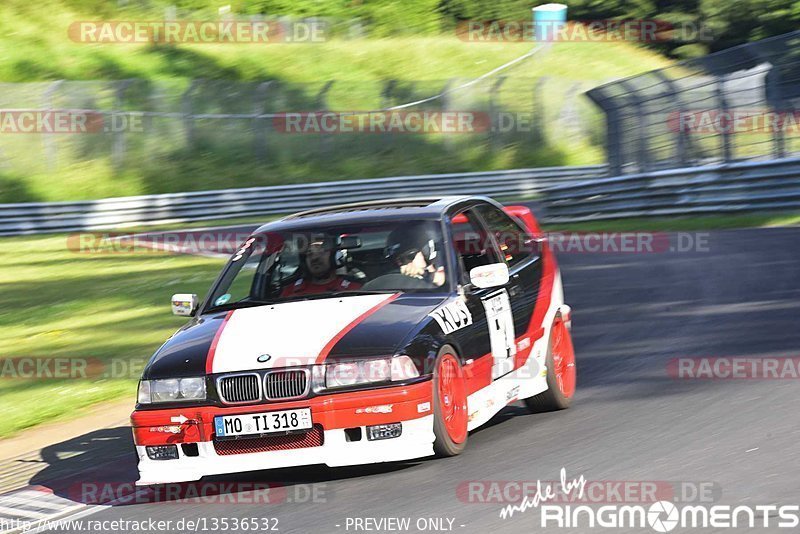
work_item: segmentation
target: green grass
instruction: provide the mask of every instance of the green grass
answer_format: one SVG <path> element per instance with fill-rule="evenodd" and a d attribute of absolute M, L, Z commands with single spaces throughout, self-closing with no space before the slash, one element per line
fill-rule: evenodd
<path fill-rule="evenodd" d="M 125 156 L 115 165 L 111 158 L 113 137 L 105 134 L 51 136 L 48 148 L 40 135 L 0 135 L 0 202 L 78 200 L 118 196 L 409 174 L 488 170 L 521 167 L 599 163 L 603 161 L 601 116 L 580 93 L 600 83 L 667 65 L 669 61 L 652 51 L 627 43 L 560 43 L 504 72 L 506 80 L 497 94 L 496 106 L 507 112 L 530 112 L 535 105 L 541 112 L 542 138 L 526 133 L 504 135 L 492 145 L 484 134 L 379 136 L 363 134 L 326 136 L 268 134 L 265 156 L 260 160 L 254 157 L 251 122 L 197 122 L 195 142 L 189 143 L 182 119 L 154 119 L 143 132 L 125 135 Z M 2 86 L 6 107 L 39 107 L 52 80 L 76 81 L 138 79 L 127 91 L 123 108 L 180 111 L 180 97 L 194 77 L 210 80 L 196 100 L 198 111 L 251 113 L 250 93 L 238 96 L 212 85 L 215 79 L 247 83 L 274 79 L 282 84 L 271 90 L 266 111 L 305 111 L 317 108 L 317 94 L 328 80 L 337 80 L 327 93 L 327 109 L 343 111 L 372 109 L 435 95 L 449 82 L 460 84 L 522 55 L 533 47 L 531 43 L 467 43 L 450 34 L 348 40 L 336 38 L 324 43 L 307 44 L 154 46 L 150 45 L 73 43 L 66 34 L 70 23 L 81 20 L 150 18 L 132 8 L 118 11 L 102 2 L 55 0 L 30 2 L 11 0 L 0 4 L 0 80 L 7 82 L 41 82 L 41 86 Z M 112 106 L 113 92 L 101 81 L 77 88 L 66 86 L 55 90 L 55 104 L 67 107 Z M 485 110 L 493 79 L 450 95 L 450 110 Z M 561 120 L 572 107 L 584 118 L 584 130 L 575 134 Z M 399 81 L 393 95 L 386 101 L 380 96 L 388 79 Z M 546 76 L 539 93 L 533 93 L 533 80 Z M 158 93 L 165 98 L 148 100 L 145 95 Z M 428 109 L 438 109 L 441 103 L 433 102 Z"/>
<path fill-rule="evenodd" d="M 217 259 L 147 253 L 131 254 L 80 254 L 67 250 L 66 236 L 5 239 L 0 240 L 0 300 L 4 304 L 0 313 L 0 326 L 4 335 L 4 349 L 0 358 L 46 357 L 99 359 L 104 362 L 118 361 L 140 366 L 186 320 L 170 315 L 170 296 L 177 292 L 193 292 L 203 295 L 224 262 Z M 63 417 L 75 417 L 77 409 L 99 402 L 129 398 L 134 403 L 136 382 L 135 378 L 95 379 L 36 380 L 7 377 L 0 379 L 0 417 L 5 422 L 0 429 L 0 437 L 5 437 L 31 426 Z"/>
<path fill-rule="evenodd" d="M 211 78 L 249 80 L 276 79 L 296 83 L 318 82 L 332 79 L 363 82 L 371 80 L 443 80 L 453 77 L 474 77 L 517 57 L 531 48 L 531 43 L 470 43 L 462 41 L 451 30 L 443 30 L 442 35 L 349 40 L 335 38 L 323 43 L 293 44 L 213 44 L 170 46 L 151 46 L 135 44 L 90 44 L 75 42 L 68 37 L 68 29 L 73 22 L 103 20 L 153 20 L 163 17 L 163 11 L 136 10 L 134 1 L 129 9 L 115 8 L 116 2 L 80 2 L 73 0 L 44 0 L 36 2 L 5 0 L 0 7 L 0 49 L 3 53 L 0 69 L 0 79 L 7 82 L 144 78 L 150 80 L 178 80 L 192 78 Z M 515 76 L 532 77 L 544 75 L 566 80 L 601 81 L 667 65 L 669 61 L 649 50 L 624 43 L 559 43 L 547 53 L 508 72 Z"/>

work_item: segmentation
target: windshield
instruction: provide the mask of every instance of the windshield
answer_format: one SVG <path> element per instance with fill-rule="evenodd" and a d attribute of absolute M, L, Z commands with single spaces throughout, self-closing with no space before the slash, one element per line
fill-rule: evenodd
<path fill-rule="evenodd" d="M 446 282 L 445 257 L 440 225 L 434 221 L 398 221 L 351 225 L 341 225 L 283 232 L 268 232 L 251 236 L 233 256 L 225 273 L 213 290 L 208 306 L 210 310 L 354 293 L 375 292 L 430 292 L 441 291 Z"/>

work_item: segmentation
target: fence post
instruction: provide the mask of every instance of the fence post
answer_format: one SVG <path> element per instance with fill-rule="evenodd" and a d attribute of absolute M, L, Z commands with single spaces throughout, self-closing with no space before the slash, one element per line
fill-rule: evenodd
<path fill-rule="evenodd" d="M 506 80 L 506 76 L 500 76 L 489 89 L 489 137 L 491 150 L 496 151 L 499 145 L 499 139 L 501 135 L 499 131 L 499 106 L 497 105 L 498 95 L 501 86 Z M 515 124 L 519 125 L 518 119 Z"/>
<path fill-rule="evenodd" d="M 184 129 L 187 147 L 190 150 L 194 148 L 195 144 L 195 132 L 192 99 L 192 95 L 197 86 L 201 85 L 204 81 L 203 79 L 193 79 L 188 88 L 183 94 L 181 98 L 181 105 L 183 117 Z"/>
<path fill-rule="evenodd" d="M 254 110 L 253 129 L 254 135 L 253 144 L 254 154 L 258 162 L 265 162 L 267 155 L 267 127 L 265 121 L 269 121 L 269 117 L 264 117 L 265 111 L 265 102 L 268 89 L 272 83 L 272 80 L 258 84 L 254 93 Z"/>
<path fill-rule="evenodd" d="M 447 112 L 451 105 L 451 99 L 448 92 L 453 85 L 457 80 L 456 78 L 450 78 L 445 84 L 440 93 L 441 95 L 441 109 L 443 113 Z M 453 147 L 453 139 L 452 134 L 442 131 L 444 146 L 446 150 L 451 151 Z"/>
<path fill-rule="evenodd" d="M 399 81 L 395 79 L 385 80 L 385 84 L 380 94 L 381 100 L 381 109 L 386 109 L 392 106 L 395 89 Z M 391 133 L 387 132 L 379 136 L 382 147 L 387 147 L 391 145 L 392 139 Z"/>
<path fill-rule="evenodd" d="M 130 121 L 126 119 L 124 128 L 119 128 L 115 118 L 118 112 L 125 113 L 122 110 L 124 106 L 124 96 L 125 92 L 131 84 L 133 80 L 123 80 L 118 82 L 115 92 L 115 100 L 114 109 L 111 115 L 112 134 L 113 138 L 112 153 L 112 165 L 115 171 L 119 171 L 123 164 L 126 150 L 126 146 L 125 129 L 130 126 Z"/>
<path fill-rule="evenodd" d="M 317 94 L 315 98 L 315 105 L 316 111 L 320 111 L 323 112 L 328 111 L 327 94 L 335 82 L 333 80 L 328 80 L 323 86 Z M 331 138 L 328 133 L 321 132 L 320 149 L 321 154 L 327 154 L 330 152 Z M 336 136 L 336 133 L 332 134 Z"/>
<path fill-rule="evenodd" d="M 612 176 L 620 175 L 622 172 L 623 158 L 622 159 L 621 129 L 619 111 L 616 104 L 618 97 L 611 95 L 605 94 L 606 88 L 601 86 L 590 90 L 585 93 L 588 98 L 604 113 L 606 126 L 605 143 L 606 158 L 608 165 L 608 173 Z"/>
<path fill-rule="evenodd" d="M 54 171 L 57 164 L 57 146 L 54 142 L 54 138 L 52 133 L 44 133 L 42 137 L 45 151 L 45 158 L 50 171 Z M 46 110 L 50 111 L 54 109 L 54 105 L 53 96 L 56 90 L 63 84 L 63 80 L 59 80 L 54 82 L 47 88 L 43 94 L 43 105 Z"/>
<path fill-rule="evenodd" d="M 721 116 L 727 116 L 729 106 L 723 89 L 723 86 L 725 82 L 725 76 L 723 75 L 717 79 L 715 90 L 716 97 Z M 729 129 L 730 125 L 727 125 L 721 129 L 722 143 L 722 151 L 723 159 L 726 163 L 732 161 L 733 157 L 733 149 L 732 149 Z"/>
<path fill-rule="evenodd" d="M 774 146 L 773 153 L 776 158 L 782 158 L 786 157 L 786 153 L 784 123 L 786 119 L 786 114 L 793 108 L 784 97 L 783 87 L 784 81 L 778 66 L 772 65 L 764 79 L 766 101 L 769 108 L 772 112 L 778 115 L 778 127 L 774 130 L 773 141 Z"/>
<path fill-rule="evenodd" d="M 650 169 L 650 162 L 647 129 L 647 118 L 640 98 L 637 93 L 639 92 L 634 86 L 625 80 L 621 80 L 620 85 L 627 91 L 626 95 L 635 111 L 637 119 L 637 156 L 639 171 L 644 172 Z"/>
<path fill-rule="evenodd" d="M 541 145 L 546 142 L 544 113 L 545 109 L 543 95 L 543 87 L 548 78 L 546 77 L 539 77 L 534 83 L 532 89 L 532 110 L 533 114 L 532 121 L 532 142 L 536 145 Z"/>
<path fill-rule="evenodd" d="M 661 80 L 667 88 L 667 92 L 666 96 L 670 101 L 671 105 L 678 114 L 676 118 L 677 125 L 676 130 L 676 154 L 678 162 L 681 166 L 687 166 L 689 162 L 688 154 L 691 147 L 690 140 L 686 131 L 682 126 L 682 116 L 681 114 L 688 111 L 683 104 L 679 95 L 680 91 L 672 79 L 661 70 L 657 70 L 652 73 Z M 666 123 L 669 124 L 669 119 Z"/>
<path fill-rule="evenodd" d="M 577 102 L 577 95 L 581 89 L 581 84 L 576 82 L 569 88 L 565 94 L 565 100 L 559 114 L 559 122 L 562 130 L 562 134 L 569 137 L 582 135 L 582 131 L 580 121 L 578 117 Z"/>

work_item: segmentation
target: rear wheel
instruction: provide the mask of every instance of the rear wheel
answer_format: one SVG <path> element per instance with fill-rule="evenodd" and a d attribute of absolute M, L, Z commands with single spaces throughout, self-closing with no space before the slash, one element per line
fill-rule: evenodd
<path fill-rule="evenodd" d="M 574 350 L 570 333 L 561 316 L 557 316 L 551 329 L 549 347 L 546 361 L 547 371 L 546 377 L 548 388 L 547 390 L 535 396 L 524 400 L 525 404 L 531 411 L 538 412 L 554 411 L 569 408 L 576 388 L 576 371 Z"/>
<path fill-rule="evenodd" d="M 440 350 L 435 363 L 433 382 L 434 420 L 434 432 L 435 436 L 434 451 L 439 456 L 453 456 L 461 453 L 465 448 L 468 436 L 467 427 L 468 420 L 466 387 L 461 365 L 451 346 L 444 346 Z"/>

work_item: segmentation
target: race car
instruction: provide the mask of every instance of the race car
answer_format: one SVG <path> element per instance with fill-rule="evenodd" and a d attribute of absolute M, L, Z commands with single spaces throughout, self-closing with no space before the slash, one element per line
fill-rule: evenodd
<path fill-rule="evenodd" d="M 486 197 L 448 197 L 374 201 L 306 211 L 261 226 L 234 252 L 202 303 L 192 293 L 172 296 L 173 313 L 192 318 L 156 351 L 142 372 L 136 408 L 131 417 L 141 485 L 200 480 L 204 476 L 313 464 L 340 466 L 407 460 L 434 455 L 451 456 L 464 451 L 470 431 L 484 424 L 507 405 L 522 400 L 531 410 L 550 411 L 569 407 L 576 388 L 576 368 L 571 336 L 571 311 L 564 302 L 560 270 L 531 211 L 526 206 L 503 206 Z"/>

